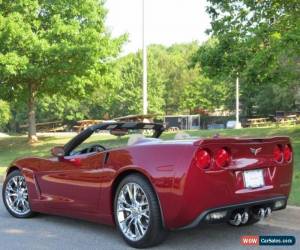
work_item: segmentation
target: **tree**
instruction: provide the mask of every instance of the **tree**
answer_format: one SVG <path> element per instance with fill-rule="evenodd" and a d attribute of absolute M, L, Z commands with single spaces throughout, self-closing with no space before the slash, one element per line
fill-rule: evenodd
<path fill-rule="evenodd" d="M 114 97 L 112 98 L 111 107 L 111 111 L 115 116 L 131 114 L 138 114 L 142 112 L 142 54 L 140 50 L 136 53 L 131 53 L 119 59 L 116 70 L 118 75 L 118 79 L 119 83 L 115 89 L 112 89 Z M 163 94 L 165 90 L 163 80 L 162 68 L 160 66 L 160 62 L 162 53 L 160 46 L 152 45 L 148 47 L 148 91 L 149 113 L 156 114 L 163 113 L 163 107 L 164 103 Z"/>
<path fill-rule="evenodd" d="M 262 1 L 249 1 L 209 0 L 210 5 L 207 10 L 212 19 L 212 29 L 208 32 L 212 34 L 212 40 L 200 48 L 194 58 L 194 62 L 199 63 L 205 74 L 212 79 L 221 79 L 227 82 L 228 86 L 233 86 L 233 82 L 237 72 L 240 72 L 241 84 L 241 100 L 243 104 L 243 111 L 248 115 L 252 115 L 254 111 L 254 106 L 258 108 L 257 112 L 261 114 L 266 114 L 274 112 L 277 108 L 280 108 L 278 104 L 282 102 L 281 108 L 292 110 L 296 108 L 296 101 L 300 87 L 298 80 L 299 76 L 300 7 L 299 1 L 294 0 L 288 1 L 280 0 L 274 1 L 270 0 Z M 279 95 L 274 94 L 269 98 L 265 98 L 265 94 L 276 91 L 281 91 Z M 227 104 L 232 103 L 232 100 L 228 99 Z M 293 92 L 289 91 L 293 88 Z"/>
<path fill-rule="evenodd" d="M 185 85 L 181 97 L 180 101 L 181 109 L 184 110 L 188 109 L 191 115 L 195 109 L 199 109 L 213 111 L 217 107 L 221 107 L 224 102 L 224 98 L 226 98 L 227 91 L 226 86 L 222 83 L 215 83 L 210 79 L 201 75 L 194 81 L 189 83 Z"/>
<path fill-rule="evenodd" d="M 117 56 L 124 41 L 124 36 L 115 39 L 111 38 L 109 33 L 105 30 L 104 20 L 107 12 L 104 7 L 104 1 L 92 0 L 63 1 L 59 0 L 26 0 L 22 1 L 0 1 L 0 87 L 1 93 L 10 102 L 27 103 L 29 131 L 28 135 L 31 142 L 36 141 L 35 110 L 37 96 L 58 94 L 74 98 L 81 98 L 101 84 L 107 82 L 107 77 L 113 58 Z"/>
<path fill-rule="evenodd" d="M 185 86 L 192 84 L 199 78 L 198 69 L 190 67 L 190 62 L 193 55 L 197 50 L 199 46 L 197 42 L 191 42 L 193 43 L 181 44 L 175 44 L 165 49 L 166 53 L 164 60 L 161 60 L 160 67 L 163 71 L 165 76 L 164 79 L 166 92 L 164 94 L 165 105 L 164 108 L 165 114 L 171 114 L 180 112 L 184 112 L 186 110 L 181 103 L 183 93 Z"/>
<path fill-rule="evenodd" d="M 152 45 L 148 46 L 148 90 L 149 112 L 157 114 L 169 114 L 182 112 L 186 110 L 180 103 L 183 92 L 185 86 L 193 83 L 199 78 L 198 69 L 191 68 L 189 67 L 191 56 L 197 51 L 198 45 L 196 42 L 185 44 L 175 44 L 169 47 L 161 45 Z M 110 112 L 116 115 L 122 115 L 142 112 L 142 56 L 141 51 L 124 56 L 119 59 L 116 66 L 117 75 L 120 82 L 114 90 L 113 89 L 115 98 L 111 98 L 112 102 L 111 101 Z"/>
<path fill-rule="evenodd" d="M 3 128 L 3 126 L 7 125 L 11 117 L 10 108 L 8 103 L 2 100 L 0 100 L 0 128 Z"/>

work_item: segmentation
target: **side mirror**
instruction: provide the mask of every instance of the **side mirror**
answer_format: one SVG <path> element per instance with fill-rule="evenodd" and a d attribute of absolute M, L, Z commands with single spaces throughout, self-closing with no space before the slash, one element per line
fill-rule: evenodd
<path fill-rule="evenodd" d="M 51 154 L 54 156 L 59 158 L 64 157 L 65 153 L 64 148 L 63 146 L 57 146 L 51 149 Z"/>

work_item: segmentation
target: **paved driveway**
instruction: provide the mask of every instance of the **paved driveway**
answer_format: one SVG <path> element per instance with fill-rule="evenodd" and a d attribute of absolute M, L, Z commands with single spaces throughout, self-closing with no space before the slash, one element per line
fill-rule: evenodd
<path fill-rule="evenodd" d="M 26 250 L 59 249 L 102 249 L 106 250 L 115 249 L 130 249 L 125 244 L 114 228 L 82 221 L 54 216 L 42 215 L 29 219 L 16 219 L 11 217 L 6 211 L 0 198 L 0 249 L 22 249 Z M 299 242 L 300 238 L 300 226 L 296 220 L 294 224 L 290 222 L 286 223 L 273 223 L 271 220 L 266 222 L 249 227 L 237 228 L 225 225 L 211 225 L 197 228 L 193 230 L 172 232 L 164 243 L 158 247 L 153 249 L 185 249 L 189 250 L 196 249 L 210 250 L 219 249 L 226 249 L 230 250 L 239 249 L 284 249 L 279 247 L 246 247 L 240 245 L 240 236 L 245 235 L 294 235 Z M 277 211 L 277 215 L 285 222 L 285 214 Z M 300 249 L 298 241 L 294 247 L 285 247 L 285 249 Z M 300 218 L 300 213 L 296 213 Z"/>

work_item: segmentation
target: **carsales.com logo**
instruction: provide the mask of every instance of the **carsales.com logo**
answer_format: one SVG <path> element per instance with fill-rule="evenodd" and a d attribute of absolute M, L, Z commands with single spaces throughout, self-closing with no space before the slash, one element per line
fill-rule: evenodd
<path fill-rule="evenodd" d="M 268 245 L 279 245 L 283 246 L 284 245 L 286 246 L 290 245 L 294 245 L 296 242 L 296 238 L 293 236 L 264 236 L 252 235 L 249 235 L 245 236 L 241 236 L 240 240 L 240 244 L 242 245 L 249 246 Z"/>
<path fill-rule="evenodd" d="M 255 246 L 259 245 L 259 236 L 241 236 L 240 241 L 241 245 L 251 246 Z"/>

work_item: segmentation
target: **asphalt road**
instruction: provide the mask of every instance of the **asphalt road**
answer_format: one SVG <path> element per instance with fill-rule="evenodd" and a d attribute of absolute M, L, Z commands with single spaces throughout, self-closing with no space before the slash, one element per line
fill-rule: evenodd
<path fill-rule="evenodd" d="M 118 249 L 131 249 L 123 241 L 114 228 L 107 226 L 95 224 L 78 220 L 46 215 L 39 215 L 30 219 L 17 219 L 12 217 L 5 209 L 1 197 L 0 202 L 0 249 L 22 249 L 26 250 L 59 249 L 78 249 L 82 250 L 87 249 L 99 249 L 103 250 Z M 254 226 L 237 228 L 226 225 L 210 225 L 186 231 L 171 232 L 165 242 L 159 246 L 151 249 L 201 249 L 205 250 L 224 249 L 232 250 L 239 249 L 300 249 L 300 244 L 297 242 L 295 246 L 285 247 L 252 247 L 240 246 L 240 236 L 245 235 L 292 235 L 296 237 L 296 240 L 300 242 L 300 226 L 297 220 L 294 225 L 287 223 L 278 223 L 275 227 L 268 222 L 261 223 Z M 284 212 L 277 212 L 279 216 L 284 217 Z M 300 213 L 296 213 L 300 218 Z M 272 216 L 276 216 L 275 212 Z M 0 190 L 2 189 L 0 184 Z"/>

